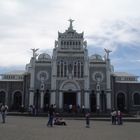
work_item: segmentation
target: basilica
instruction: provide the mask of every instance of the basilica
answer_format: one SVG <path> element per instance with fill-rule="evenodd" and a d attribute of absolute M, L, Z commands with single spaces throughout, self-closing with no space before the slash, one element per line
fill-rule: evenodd
<path fill-rule="evenodd" d="M 65 107 L 70 105 L 82 107 L 91 111 L 92 112 L 97 112 L 97 110 L 101 112 L 107 112 L 113 109 L 113 108 L 130 113 L 140 110 L 140 83 L 138 80 L 138 76 L 133 75 L 126 72 L 115 72 L 109 55 L 111 51 L 107 49 L 104 49 L 105 56 L 104 57 L 98 54 L 92 54 L 90 57 L 88 54 L 88 47 L 87 42 L 84 38 L 84 33 L 79 33 L 73 29 L 73 20 L 69 19 L 69 28 L 62 33 L 58 32 L 58 39 L 55 41 L 52 56 L 51 56 L 45 52 L 38 55 L 39 49 L 35 48 L 31 50 L 33 54 L 29 62 L 26 66 L 25 70 L 21 71 L 15 71 L 7 73 L 1 74 L 0 85 L 0 102 L 8 105 L 10 111 L 18 111 L 22 105 L 26 108 L 32 105 L 36 107 L 39 111 L 43 111 L 46 106 L 53 104 L 55 104 L 58 110 L 63 111 Z"/>

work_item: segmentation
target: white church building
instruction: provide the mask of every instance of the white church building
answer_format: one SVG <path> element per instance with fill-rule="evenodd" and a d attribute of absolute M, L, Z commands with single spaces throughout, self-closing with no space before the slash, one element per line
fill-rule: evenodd
<path fill-rule="evenodd" d="M 84 38 L 84 33 L 77 33 L 73 28 L 73 20 L 70 19 L 69 22 L 70 23 L 68 29 L 63 33 L 58 32 L 58 38 L 55 42 L 52 57 L 48 53 L 43 53 L 38 55 L 38 49 L 32 49 L 33 55 L 30 61 L 26 66 L 26 70 L 22 73 L 18 74 L 23 78 L 17 78 L 15 83 L 15 73 L 5 74 L 1 74 L 2 78 L 0 82 L 0 101 L 6 102 L 13 109 L 23 104 L 24 106 L 35 105 L 38 109 L 43 109 L 46 105 L 55 104 L 59 110 L 63 110 L 65 106 L 71 105 L 76 106 L 84 107 L 96 113 L 97 109 L 103 112 L 107 112 L 113 108 L 117 108 L 128 111 L 128 112 L 138 110 L 140 107 L 140 101 L 137 101 L 140 96 L 140 84 L 138 81 L 138 77 L 130 74 L 124 73 L 115 73 L 111 64 L 109 55 L 111 51 L 105 48 L 105 57 L 103 57 L 98 54 L 88 55 L 88 47 L 87 42 Z M 12 87 L 8 86 L 9 82 L 16 86 Z M 125 88 L 128 83 L 131 90 Z M 17 85 L 20 84 L 20 86 Z"/>

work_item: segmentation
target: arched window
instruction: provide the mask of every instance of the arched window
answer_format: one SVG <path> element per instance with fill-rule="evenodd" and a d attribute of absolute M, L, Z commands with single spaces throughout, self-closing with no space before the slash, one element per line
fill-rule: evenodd
<path fill-rule="evenodd" d="M 134 96 L 134 105 L 140 105 L 140 94 L 139 93 L 135 93 Z"/>
<path fill-rule="evenodd" d="M 0 103 L 5 103 L 5 97 L 6 95 L 4 91 L 1 91 L 0 94 Z"/>
<path fill-rule="evenodd" d="M 67 64 L 68 63 L 64 62 L 64 77 L 66 77 L 67 71 Z"/>
<path fill-rule="evenodd" d="M 120 111 L 124 111 L 125 107 L 125 97 L 124 93 L 119 93 L 117 96 L 117 107 Z"/>
<path fill-rule="evenodd" d="M 19 110 L 22 104 L 22 93 L 18 91 L 14 93 L 13 104 L 13 109 L 15 110 Z"/>
<path fill-rule="evenodd" d="M 82 62 L 79 60 L 75 62 L 74 65 L 74 77 L 78 77 L 79 78 L 83 77 L 84 73 L 84 69 L 83 62 Z"/>
<path fill-rule="evenodd" d="M 61 76 L 60 75 L 60 62 L 58 62 L 57 65 L 57 77 Z"/>
<path fill-rule="evenodd" d="M 81 65 L 79 60 L 78 63 L 78 77 L 80 77 L 80 65 Z"/>
<path fill-rule="evenodd" d="M 75 78 L 77 74 L 76 73 L 77 63 L 75 61 L 74 66 L 74 76 Z"/>
<path fill-rule="evenodd" d="M 84 73 L 83 61 L 82 63 L 81 61 L 81 77 L 83 77 Z"/>
<path fill-rule="evenodd" d="M 60 65 L 61 69 L 60 67 L 61 71 L 60 74 L 61 72 L 61 77 L 63 77 L 63 72 L 64 72 L 63 68 L 64 64 L 63 60 L 61 60 L 61 67 Z"/>

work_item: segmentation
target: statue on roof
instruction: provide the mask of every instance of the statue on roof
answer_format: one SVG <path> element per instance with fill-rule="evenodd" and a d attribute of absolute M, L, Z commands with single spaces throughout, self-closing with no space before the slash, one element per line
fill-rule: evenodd
<path fill-rule="evenodd" d="M 84 41 L 83 44 L 85 47 L 86 49 L 87 47 L 87 41 Z"/>
<path fill-rule="evenodd" d="M 111 50 L 107 49 L 104 48 L 104 49 L 106 53 L 106 59 L 109 59 L 109 53 L 112 52 Z"/>
<path fill-rule="evenodd" d="M 58 45 L 58 41 L 55 40 L 55 49 Z"/>
<path fill-rule="evenodd" d="M 68 20 L 70 23 L 69 29 L 73 29 L 72 23 L 75 21 L 71 19 Z"/>
<path fill-rule="evenodd" d="M 38 55 L 36 52 L 40 49 L 36 48 L 38 49 L 32 48 L 34 49 L 30 49 L 33 51 L 33 56 L 35 59 Z"/>

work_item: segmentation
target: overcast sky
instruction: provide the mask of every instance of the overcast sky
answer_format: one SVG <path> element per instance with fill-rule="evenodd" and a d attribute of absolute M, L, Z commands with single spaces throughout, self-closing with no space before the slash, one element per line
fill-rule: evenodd
<path fill-rule="evenodd" d="M 18 69 L 25 70 L 25 65 L 29 62 L 32 55 L 31 48 L 40 48 L 38 53 L 44 52 L 51 55 L 54 47 L 54 41 L 57 40 L 58 31 L 63 32 L 68 28 L 69 24 L 68 19 L 71 18 L 75 20 L 73 24 L 74 29 L 78 32 L 84 32 L 85 38 L 87 41 L 89 53 L 89 56 L 95 53 L 98 53 L 103 56 L 104 54 L 104 47 L 113 51 L 110 56 L 112 65 L 114 65 L 115 71 L 128 72 L 140 76 L 140 0 L 0 0 L 0 73 L 2 73 Z"/>

